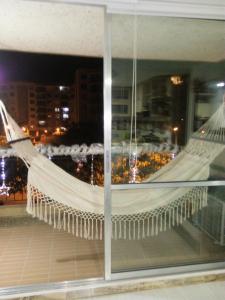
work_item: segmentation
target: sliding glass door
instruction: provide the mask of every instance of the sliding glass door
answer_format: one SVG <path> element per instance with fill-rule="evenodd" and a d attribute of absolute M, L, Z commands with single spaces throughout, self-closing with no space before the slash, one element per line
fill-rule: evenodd
<path fill-rule="evenodd" d="M 225 257 L 225 157 L 225 116 L 224 112 L 225 78 L 225 40 L 224 33 L 225 25 L 224 21 L 196 19 L 114 14 L 109 17 L 111 24 L 111 75 L 112 81 L 111 98 L 112 128 L 111 143 L 111 185 L 112 195 L 111 199 L 112 219 L 111 263 L 113 273 L 137 270 L 182 266 L 223 261 Z"/>

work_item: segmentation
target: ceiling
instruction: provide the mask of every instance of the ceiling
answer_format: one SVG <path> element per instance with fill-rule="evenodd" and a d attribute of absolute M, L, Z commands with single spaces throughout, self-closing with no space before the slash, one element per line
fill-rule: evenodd
<path fill-rule="evenodd" d="M 104 41 L 104 8 L 99 6 L 72 5 L 55 1 L 51 2 L 47 2 L 19 0 L 1 0 L 0 5 L 0 49 L 42 53 L 65 54 L 70 55 L 102 57 L 104 52 L 103 39 Z M 212 62 L 221 60 L 225 58 L 225 22 L 221 21 L 193 20 L 188 19 L 160 17 L 149 17 L 143 16 L 138 18 L 138 57 L 146 59 L 158 59 L 196 61 L 208 61 Z M 134 16 L 116 15 L 113 18 L 113 55 L 116 57 L 127 57 L 129 58 L 133 56 L 133 42 Z M 135 2 L 134 0 L 123 0 L 124 3 Z M 142 2 L 152 2 L 149 0 L 143 0 Z M 219 5 L 222 0 L 216 0 Z M 109 2 L 119 2 L 110 0 Z M 95 2 L 93 1 L 83 1 L 86 2 Z M 171 3 L 176 0 L 170 0 Z M 207 2 L 211 0 L 203 0 Z"/>
<path fill-rule="evenodd" d="M 114 57 L 121 57 L 123 58 L 132 57 L 134 52 L 133 45 L 135 26 L 137 31 L 137 56 L 143 59 L 166 60 L 193 61 L 201 61 L 216 62 L 225 59 L 225 22 L 221 21 L 196 19 L 181 18 L 138 16 L 135 22 L 135 16 L 115 15 L 112 19 L 112 53 Z"/>
<path fill-rule="evenodd" d="M 104 11 L 102 7 L 91 6 L 71 5 L 59 3 L 25 1 L 21 0 L 0 0 L 0 49 L 25 51 L 30 52 L 49 53 L 75 55 L 94 56 L 98 57 L 103 55 L 103 47 Z"/>

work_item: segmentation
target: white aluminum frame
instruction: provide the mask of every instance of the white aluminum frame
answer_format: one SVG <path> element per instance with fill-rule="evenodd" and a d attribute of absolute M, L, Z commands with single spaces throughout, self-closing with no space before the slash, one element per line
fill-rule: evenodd
<path fill-rule="evenodd" d="M 104 221 L 104 247 L 105 269 L 105 280 L 111 280 L 111 187 L 111 134 L 112 112 L 111 87 L 112 80 L 111 77 L 111 16 L 105 13 L 105 28 L 104 59 Z"/>
<path fill-rule="evenodd" d="M 204 271 L 207 270 L 225 269 L 225 262 L 212 262 L 204 263 L 198 262 L 200 263 L 178 266 L 172 266 L 152 269 L 127 271 L 116 272 L 111 274 L 111 279 L 115 280 L 133 278 L 157 276 L 180 274 L 188 272 Z M 139 184 L 111 184 L 110 191 L 117 190 L 140 189 L 161 188 L 197 187 L 204 186 L 225 186 L 225 180 L 206 180 L 202 181 L 185 181 L 163 182 L 155 182 Z M 106 16 L 110 19 L 110 25 L 112 21 L 112 15 L 120 13 L 140 15 L 147 15 L 176 17 L 199 18 L 204 18 L 200 13 L 190 14 L 186 12 L 183 14 L 177 13 L 178 10 L 162 13 L 161 9 L 159 12 L 154 11 L 154 6 L 152 12 L 146 11 L 143 12 L 139 5 L 132 5 L 128 8 L 127 3 L 123 6 L 129 9 L 126 10 L 125 8 L 121 10 L 108 8 Z M 205 18 L 225 20 L 225 11 L 223 11 L 220 17 L 213 15 L 204 15 Z M 193 107 L 191 107 L 191 103 L 188 103 L 188 110 L 191 114 L 188 120 L 193 119 Z M 109 239 L 111 232 L 105 232 L 105 239 Z M 187 134 L 190 136 L 192 129 L 189 125 Z M 109 42 L 108 49 L 111 45 L 111 40 L 108 36 L 107 39 Z M 111 136 L 112 132 L 107 132 L 106 134 Z M 106 252 L 105 255 L 109 260 L 109 258 Z M 109 187 L 104 186 L 107 191 Z M 110 242 L 108 240 L 107 245 L 109 246 Z M 112 102 L 111 95 L 109 101 Z M 108 31 L 110 35 L 113 33 Z M 148 1 L 152 3 L 154 1 Z M 113 80 L 110 78 L 110 82 Z M 111 157 L 111 151 L 110 153 L 110 159 Z M 107 251 L 106 247 L 104 251 Z M 105 121 L 108 122 L 108 119 Z M 110 254 L 111 256 L 111 249 Z M 111 48 L 110 51 L 111 54 Z"/>
<path fill-rule="evenodd" d="M 223 0 L 216 0 L 216 4 L 214 0 L 208 0 L 204 3 L 201 1 L 195 0 L 189 1 L 191 0 L 178 1 L 180 0 L 136 0 L 24 0 L 27 1 L 39 2 L 62 3 L 66 3 L 72 5 L 76 4 L 80 5 L 103 6 L 106 8 L 108 13 L 129 14 L 133 14 L 135 9 L 138 14 L 147 15 L 180 17 L 195 18 L 216 19 L 225 20 L 225 4 Z"/>
<path fill-rule="evenodd" d="M 104 37 L 105 41 L 104 54 L 104 141 L 105 145 L 104 156 L 105 190 L 104 200 L 105 202 L 105 223 L 104 234 L 105 238 L 104 242 L 105 270 L 104 279 L 100 278 L 74 281 L 67 281 L 55 283 L 37 284 L 14 287 L 0 288 L 0 299 L 7 299 L 58 292 L 74 291 L 81 286 L 85 288 L 98 286 L 112 280 L 112 281 L 130 278 L 136 278 L 187 273 L 193 273 L 198 271 L 215 270 L 225 269 L 225 262 L 197 264 L 193 265 L 134 271 L 130 272 L 114 273 L 111 272 L 111 191 L 118 189 L 157 188 L 162 187 L 209 186 L 225 186 L 225 181 L 220 180 L 213 181 L 177 182 L 161 182 L 145 184 L 119 185 L 111 185 L 111 101 L 111 84 L 112 80 L 111 73 L 111 13 L 130 14 L 134 13 L 134 6 L 137 14 L 161 16 L 197 18 L 201 18 L 225 20 L 225 4 L 207 4 L 198 3 L 198 1 L 184 2 L 161 0 L 156 1 L 152 0 L 147 1 L 143 0 L 47 0 L 25 0 L 28 1 L 62 3 L 86 5 L 95 5 L 105 7 L 105 33 Z"/>

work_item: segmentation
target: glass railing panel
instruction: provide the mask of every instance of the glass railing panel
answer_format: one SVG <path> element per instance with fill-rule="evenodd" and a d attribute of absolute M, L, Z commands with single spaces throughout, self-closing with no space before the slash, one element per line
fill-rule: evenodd
<path fill-rule="evenodd" d="M 224 148 L 225 142 L 224 105 L 225 82 L 224 73 L 225 68 L 224 53 L 224 21 L 145 16 L 136 16 L 112 15 L 112 160 L 113 168 L 112 183 L 139 183 L 145 181 L 210 180 L 224 178 Z M 208 50 L 203 52 L 203 48 Z"/>
<path fill-rule="evenodd" d="M 225 186 L 219 186 L 215 187 L 163 188 L 158 189 L 113 191 L 112 196 L 113 225 L 112 254 L 112 271 L 116 272 L 176 266 L 216 262 L 224 261 L 225 257 Z"/>

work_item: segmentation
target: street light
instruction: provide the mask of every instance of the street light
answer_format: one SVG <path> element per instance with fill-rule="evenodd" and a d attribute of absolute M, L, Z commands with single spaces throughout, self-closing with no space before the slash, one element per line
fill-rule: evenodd
<path fill-rule="evenodd" d="M 177 133 L 179 128 L 178 127 L 174 127 L 173 130 L 175 138 L 175 145 L 179 144 L 178 143 L 178 137 Z"/>

